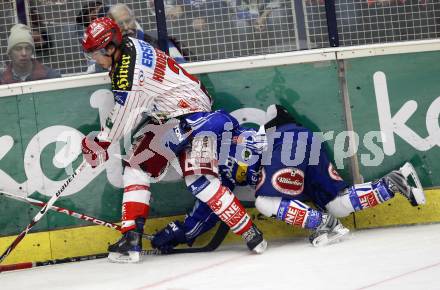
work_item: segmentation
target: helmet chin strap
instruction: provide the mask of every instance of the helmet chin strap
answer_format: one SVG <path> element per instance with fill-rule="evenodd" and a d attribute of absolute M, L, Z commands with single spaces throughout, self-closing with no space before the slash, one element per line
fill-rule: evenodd
<path fill-rule="evenodd" d="M 111 55 L 105 54 L 110 57 L 111 57 L 112 62 L 111 67 L 111 75 L 113 71 L 116 63 L 117 63 L 118 58 L 119 60 L 120 54 L 118 48 L 113 44 L 112 44 L 115 49 L 113 53 Z"/>

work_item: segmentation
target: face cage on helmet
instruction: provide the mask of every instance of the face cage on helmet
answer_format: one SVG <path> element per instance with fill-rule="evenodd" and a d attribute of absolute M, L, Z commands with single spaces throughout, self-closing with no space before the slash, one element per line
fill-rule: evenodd
<path fill-rule="evenodd" d="M 104 47 L 100 49 L 88 52 L 84 52 L 84 54 L 85 58 L 89 61 L 93 61 L 95 55 L 100 54 L 98 55 L 108 56 Z"/>

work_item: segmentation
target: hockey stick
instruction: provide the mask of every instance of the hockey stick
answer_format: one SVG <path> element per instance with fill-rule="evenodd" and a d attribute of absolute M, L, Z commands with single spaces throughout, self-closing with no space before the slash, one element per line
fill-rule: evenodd
<path fill-rule="evenodd" d="M 75 262 L 92 260 L 106 258 L 108 255 L 108 253 L 100 253 L 102 254 L 97 254 L 82 256 L 73 257 L 60 259 L 49 260 L 45 261 L 29 262 L 20 263 L 7 265 L 0 265 L 0 272 L 17 270 L 26 269 L 43 266 Z M 144 250 L 140 253 L 143 255 L 161 255 L 160 251 L 156 250 Z"/>
<path fill-rule="evenodd" d="M 0 272 L 9 271 L 32 268 L 36 267 L 59 264 L 91 260 L 106 258 L 108 255 L 108 253 L 100 253 L 102 254 L 97 254 L 82 256 L 67 258 L 33 262 L 28 262 L 6 265 L 0 265 Z M 204 246 L 199 248 L 195 248 L 173 249 L 165 255 L 171 254 L 195 253 L 204 252 L 208 252 L 216 250 L 225 238 L 229 230 L 229 228 L 226 224 L 222 222 L 219 226 L 214 236 L 208 244 Z M 151 250 L 142 250 L 140 255 L 164 255 L 161 251 L 157 249 Z"/>
<path fill-rule="evenodd" d="M 76 212 L 72 210 L 52 205 L 51 210 L 68 215 L 69 216 L 91 222 L 97 225 L 101 225 L 110 228 L 120 231 L 122 226 L 113 223 L 96 218 L 91 216 Z M 0 191 L 0 195 L 3 195 L 12 199 L 23 201 L 35 206 L 44 207 L 45 203 L 41 201 L 27 197 L 23 197 L 12 194 L 4 191 Z M 147 234 L 143 234 L 143 237 L 151 241 L 154 235 Z"/>
<path fill-rule="evenodd" d="M 9 271 L 32 268 L 36 267 L 59 264 L 82 261 L 92 260 L 106 258 L 108 255 L 108 253 L 103 253 L 101 254 L 96 254 L 92 255 L 82 256 L 60 259 L 48 260 L 46 261 L 28 262 L 6 265 L 0 265 L 0 273 L 5 271 Z M 228 226 L 222 222 L 218 228 L 214 236 L 208 244 L 204 246 L 199 248 L 195 248 L 173 249 L 169 252 L 166 253 L 166 255 L 171 254 L 196 253 L 203 252 L 208 252 L 216 250 L 225 238 L 229 230 Z M 163 255 L 164 253 L 157 249 L 151 250 L 142 250 L 140 255 Z"/>
<path fill-rule="evenodd" d="M 226 237 L 229 231 L 229 226 L 224 223 L 225 222 L 220 222 L 220 224 L 216 232 L 213 237 L 208 244 L 202 247 L 198 248 L 173 249 L 168 253 L 170 254 L 185 253 L 191 253 L 208 252 L 216 250 L 224 240 Z"/>
<path fill-rule="evenodd" d="M 26 235 L 30 230 L 47 212 L 58 199 L 68 186 L 79 174 L 81 172 L 88 166 L 88 163 L 84 160 L 70 177 L 68 177 L 61 187 L 49 200 L 44 206 L 36 215 L 27 226 L 16 238 L 0 257 L 0 263 L 4 261 L 4 260 L 15 248 Z"/>
<path fill-rule="evenodd" d="M 173 249 L 166 254 L 189 253 L 206 252 L 213 251 L 218 248 L 225 238 L 230 228 L 225 224 L 221 223 L 213 237 L 208 244 L 202 247 L 198 248 L 193 248 Z M 95 224 L 100 225 L 117 230 L 122 229 L 119 225 L 99 219 L 80 213 L 76 212 L 72 210 L 60 207 L 53 205 L 50 209 L 73 217 L 84 220 L 89 221 Z M 18 196 L 1 190 L 0 194 L 13 199 L 23 201 L 35 206 L 44 207 L 46 203 L 31 198 Z M 144 234 L 143 237 L 149 240 L 153 239 L 154 235 L 148 234 Z M 162 254 L 160 251 L 156 254 Z"/>

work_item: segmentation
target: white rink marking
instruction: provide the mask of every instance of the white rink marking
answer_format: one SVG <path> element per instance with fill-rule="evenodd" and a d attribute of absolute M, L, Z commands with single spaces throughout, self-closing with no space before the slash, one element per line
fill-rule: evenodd
<path fill-rule="evenodd" d="M 315 249 L 304 239 L 299 239 L 270 243 L 267 251 L 261 255 L 251 254 L 244 244 L 231 246 L 227 245 L 212 253 L 199 253 L 164 256 L 146 256 L 140 264 L 120 264 L 108 263 L 106 259 L 48 266 L 0 274 L 0 286 L 1 290 L 40 289 L 80 289 L 131 290 L 138 289 L 187 290 L 216 290 L 235 289 L 239 290 L 308 289 L 333 289 L 337 290 L 352 289 L 397 289 L 401 290 L 418 289 L 440 289 L 440 224 L 375 229 L 354 232 L 345 240 L 339 243 Z"/>

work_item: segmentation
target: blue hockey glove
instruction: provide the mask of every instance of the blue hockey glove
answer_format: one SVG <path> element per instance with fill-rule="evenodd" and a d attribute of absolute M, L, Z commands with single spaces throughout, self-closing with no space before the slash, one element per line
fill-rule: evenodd
<path fill-rule="evenodd" d="M 174 221 L 169 223 L 165 228 L 159 231 L 155 234 L 153 239 L 151 242 L 152 247 L 160 250 L 164 254 L 168 253 L 175 247 L 179 244 L 183 244 L 188 242 L 185 236 L 184 227 L 182 223 L 178 221 Z"/>

